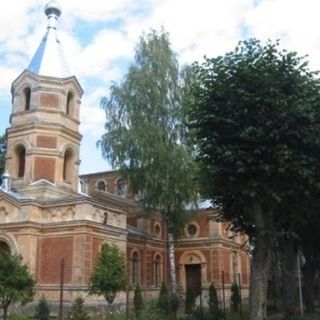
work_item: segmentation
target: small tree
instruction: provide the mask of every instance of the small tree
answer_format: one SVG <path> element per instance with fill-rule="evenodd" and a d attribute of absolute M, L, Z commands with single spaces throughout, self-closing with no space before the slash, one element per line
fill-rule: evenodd
<path fill-rule="evenodd" d="M 162 282 L 159 295 L 158 302 L 158 308 L 163 311 L 165 315 L 168 315 L 169 311 L 169 302 L 168 291 L 166 286 L 164 282 Z"/>
<path fill-rule="evenodd" d="M 241 302 L 240 294 L 238 285 L 235 283 L 233 283 L 231 289 L 231 310 L 235 312 L 238 312 L 239 310 L 239 306 Z"/>
<path fill-rule="evenodd" d="M 144 305 L 142 296 L 142 292 L 141 287 L 137 284 L 134 291 L 134 311 L 137 318 L 139 318 L 143 309 Z"/>
<path fill-rule="evenodd" d="M 117 292 L 121 290 L 125 290 L 126 286 L 126 277 L 124 257 L 118 246 L 105 244 L 102 248 L 101 252 L 90 280 L 90 293 L 94 294 L 103 295 L 106 300 L 109 304 L 112 304 L 115 298 Z"/>
<path fill-rule="evenodd" d="M 219 308 L 219 304 L 216 289 L 213 283 L 209 286 L 209 311 L 210 317 L 211 317 L 216 320 L 217 318 L 217 320 L 221 318 L 222 318 L 222 313 L 220 309 Z"/>
<path fill-rule="evenodd" d="M 37 307 L 36 305 L 36 310 L 34 318 L 38 320 L 48 320 L 50 315 L 50 310 L 49 305 L 45 297 L 46 296 L 42 296 L 38 303 Z"/>
<path fill-rule="evenodd" d="M 84 299 L 80 297 L 77 297 L 73 302 L 71 306 L 70 310 L 68 314 L 68 319 L 77 320 L 89 320 L 89 318 L 88 314 L 84 308 Z"/>
<path fill-rule="evenodd" d="M 7 314 L 8 308 L 11 303 L 20 302 L 18 303 L 24 304 L 32 300 L 34 295 L 34 291 L 35 281 L 33 277 L 30 273 L 26 265 L 22 265 L 20 260 L 17 256 L 13 256 L 4 251 L 0 249 L 0 308 L 3 309 L 3 320 L 7 320 Z"/>
<path fill-rule="evenodd" d="M 191 314 L 195 304 L 195 297 L 194 290 L 191 288 L 187 288 L 186 292 L 185 309 L 185 313 L 187 314 Z"/>

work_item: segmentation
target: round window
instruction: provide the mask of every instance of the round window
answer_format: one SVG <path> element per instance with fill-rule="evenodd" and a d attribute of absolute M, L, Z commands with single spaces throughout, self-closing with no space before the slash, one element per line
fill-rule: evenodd
<path fill-rule="evenodd" d="M 194 236 L 197 232 L 197 226 L 194 224 L 189 224 L 187 228 L 188 233 L 190 236 Z"/>

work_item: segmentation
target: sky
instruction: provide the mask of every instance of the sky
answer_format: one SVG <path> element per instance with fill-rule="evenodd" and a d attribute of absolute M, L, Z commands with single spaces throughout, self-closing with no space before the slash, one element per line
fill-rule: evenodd
<path fill-rule="evenodd" d="M 101 97 L 108 96 L 111 82 L 120 82 L 133 59 L 135 46 L 142 32 L 147 32 L 151 29 L 159 30 L 162 26 L 169 34 L 172 48 L 177 55 L 180 65 L 202 60 L 204 56 L 214 57 L 232 50 L 240 40 L 255 37 L 264 42 L 268 39 L 275 40 L 279 39 L 282 47 L 291 51 L 297 51 L 301 56 L 308 55 L 311 70 L 320 70 L 320 30 L 319 23 L 320 1 L 314 0 L 160 0 L 58 0 L 63 11 L 58 24 L 58 33 L 71 69 L 85 91 L 82 99 L 80 132 L 83 136 L 80 157 L 81 161 L 80 170 L 81 174 L 109 170 L 111 166 L 101 157 L 101 151 L 97 149 L 96 142 L 104 132 L 105 115 L 100 106 Z M 47 20 L 43 10 L 48 0 L 11 0 L 5 2 L 0 12 L 0 134 L 4 133 L 9 124 L 11 109 L 11 97 L 10 90 L 12 81 L 28 66 L 46 30 Z"/>

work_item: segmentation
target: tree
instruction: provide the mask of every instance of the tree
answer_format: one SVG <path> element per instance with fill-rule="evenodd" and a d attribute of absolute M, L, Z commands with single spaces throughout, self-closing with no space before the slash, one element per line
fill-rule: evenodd
<path fill-rule="evenodd" d="M 223 318 L 223 314 L 219 307 L 219 304 L 216 289 L 213 283 L 209 286 L 209 311 L 210 317 L 211 317 L 215 320 L 217 320 Z"/>
<path fill-rule="evenodd" d="M 162 282 L 159 294 L 158 303 L 157 305 L 159 309 L 163 311 L 166 316 L 168 315 L 169 311 L 169 297 L 167 288 L 164 282 Z"/>
<path fill-rule="evenodd" d="M 1 177 L 4 172 L 5 168 L 5 158 L 7 145 L 7 141 L 6 134 L 5 134 L 1 136 L 0 137 L 0 183 L 1 181 Z"/>
<path fill-rule="evenodd" d="M 263 46 L 258 40 L 253 39 L 240 43 L 233 51 L 223 56 L 206 60 L 202 65 L 194 64 L 195 78 L 192 82 L 187 109 L 187 119 L 198 149 L 198 157 L 201 168 L 201 178 L 202 194 L 221 207 L 223 218 L 232 221 L 234 228 L 243 230 L 247 233 L 254 248 L 250 286 L 250 319 L 263 320 L 266 315 L 266 301 L 267 283 L 270 264 L 271 250 L 278 236 L 284 232 L 288 220 L 298 213 L 301 219 L 300 201 L 305 203 L 311 193 L 318 192 L 320 147 L 319 140 L 319 105 L 320 101 L 319 82 L 308 68 L 305 58 L 298 57 L 296 53 L 279 50 L 278 43 L 269 42 Z M 290 210 L 282 211 L 284 205 L 290 205 Z"/>
<path fill-rule="evenodd" d="M 239 311 L 239 307 L 241 302 L 241 299 L 238 284 L 234 282 L 231 287 L 231 299 L 230 297 L 231 309 L 232 311 L 237 312 Z"/>
<path fill-rule="evenodd" d="M 148 34 L 142 35 L 136 47 L 135 59 L 120 85 L 113 84 L 110 89 L 110 97 L 103 98 L 102 105 L 106 113 L 106 132 L 98 143 L 102 150 L 103 157 L 109 160 L 114 168 L 119 168 L 122 175 L 130 181 L 131 193 L 136 194 L 144 194 L 141 202 L 146 213 L 156 209 L 162 213 L 168 232 L 168 245 L 170 272 L 170 281 L 173 294 L 176 290 L 176 282 L 174 252 L 174 241 L 182 230 L 188 216 L 185 206 L 195 198 L 196 183 L 194 177 L 194 163 L 190 153 L 185 144 L 185 132 L 181 117 L 181 90 L 178 65 L 175 54 L 171 50 L 167 33 L 152 31 Z"/>
<path fill-rule="evenodd" d="M 125 263 L 123 254 L 117 246 L 113 245 L 103 244 L 99 257 L 92 275 L 90 281 L 90 293 L 94 294 L 103 295 L 106 300 L 109 304 L 112 304 L 118 291 L 125 290 L 126 286 L 126 280 Z"/>
<path fill-rule="evenodd" d="M 34 295 L 34 291 L 35 281 L 33 277 L 30 273 L 26 265 L 22 265 L 19 257 L 11 255 L 5 251 L 0 249 L 0 308 L 3 309 L 3 319 L 6 320 L 7 318 L 8 307 L 13 303 L 20 302 L 18 303 L 24 304 L 31 301 Z"/>
<path fill-rule="evenodd" d="M 72 303 L 70 310 L 68 313 L 68 319 L 73 320 L 89 320 L 90 318 L 87 312 L 84 307 L 84 299 L 81 297 L 77 297 Z"/>
<path fill-rule="evenodd" d="M 49 305 L 45 297 L 46 296 L 42 296 L 38 303 L 36 307 L 35 314 L 34 318 L 38 320 L 48 320 L 50 315 L 50 310 Z"/>
<path fill-rule="evenodd" d="M 139 318 L 143 309 L 143 303 L 142 292 L 141 287 L 137 284 L 134 291 L 134 302 L 133 300 L 134 305 L 134 309 L 136 317 Z"/>

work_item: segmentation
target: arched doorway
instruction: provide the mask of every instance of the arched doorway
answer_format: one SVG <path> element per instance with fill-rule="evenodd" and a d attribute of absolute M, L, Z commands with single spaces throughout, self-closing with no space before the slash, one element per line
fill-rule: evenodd
<path fill-rule="evenodd" d="M 1 240 L 0 241 L 0 252 L 4 252 L 10 254 L 11 254 L 11 251 L 9 245 L 5 242 Z"/>

